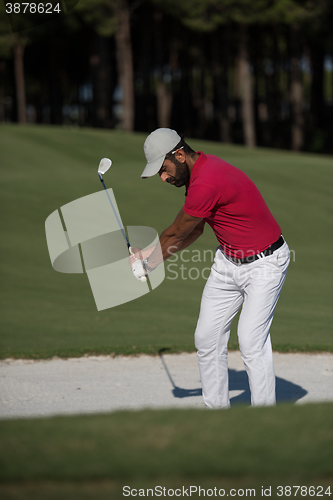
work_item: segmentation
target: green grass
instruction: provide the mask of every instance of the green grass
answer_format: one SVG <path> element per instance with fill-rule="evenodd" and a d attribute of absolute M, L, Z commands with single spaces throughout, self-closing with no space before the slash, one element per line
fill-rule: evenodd
<path fill-rule="evenodd" d="M 124 412 L 103 415 L 60 417 L 41 419 L 0 421 L 0 492 L 12 489 L 47 489 L 51 485 L 56 485 L 56 490 L 84 489 L 113 491 L 117 499 L 123 485 L 129 485 L 133 488 L 146 485 L 161 484 L 175 489 L 176 485 L 205 484 L 209 487 L 257 487 L 261 485 L 275 485 L 332 484 L 333 456 L 333 403 L 298 406 L 280 405 L 274 408 L 234 408 L 229 411 L 185 410 L 172 410 Z"/>
<path fill-rule="evenodd" d="M 86 353 L 155 353 L 162 348 L 168 348 L 170 352 L 194 350 L 193 335 L 199 310 L 200 299 L 205 279 L 189 280 L 188 271 L 191 267 L 208 268 L 212 262 L 186 263 L 185 279 L 172 280 L 173 273 L 167 268 L 165 281 L 153 292 L 132 302 L 101 312 L 97 311 L 86 275 L 61 274 L 52 270 L 46 244 L 44 224 L 49 214 L 71 201 L 102 189 L 96 173 L 99 160 L 105 156 L 113 159 L 112 170 L 105 179 L 108 187 L 113 187 L 124 225 L 144 225 L 153 227 L 160 233 L 171 223 L 184 201 L 184 192 L 164 184 L 156 177 L 143 181 L 140 176 L 144 166 L 143 143 L 146 135 L 102 130 L 33 126 L 0 126 L 2 215 L 1 220 L 1 321 L 0 357 L 25 357 L 76 356 Z M 261 149 L 250 150 L 245 148 L 201 141 L 188 141 L 193 147 L 220 156 L 246 172 L 256 183 L 281 226 L 294 256 L 278 306 L 271 331 L 274 348 L 283 351 L 333 351 L 331 300 L 331 251 L 333 240 L 331 209 L 333 177 L 333 159 L 329 157 Z M 214 250 L 218 243 L 208 226 L 204 234 L 192 248 L 197 250 Z M 230 348 L 237 348 L 237 336 L 234 322 L 230 343 Z"/>

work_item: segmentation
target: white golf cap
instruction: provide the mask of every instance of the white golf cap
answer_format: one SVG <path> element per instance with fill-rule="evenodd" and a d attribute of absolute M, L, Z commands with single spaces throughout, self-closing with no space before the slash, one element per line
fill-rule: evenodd
<path fill-rule="evenodd" d="M 141 176 L 143 178 L 155 175 L 160 169 L 164 161 L 166 154 L 173 150 L 181 140 L 181 138 L 176 131 L 168 128 L 158 128 L 148 136 L 144 144 L 144 151 L 147 162 L 146 166 Z"/>

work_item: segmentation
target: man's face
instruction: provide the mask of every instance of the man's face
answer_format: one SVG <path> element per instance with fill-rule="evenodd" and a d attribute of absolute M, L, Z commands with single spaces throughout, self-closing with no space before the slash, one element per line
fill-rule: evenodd
<path fill-rule="evenodd" d="M 160 177 L 162 181 L 173 185 L 177 187 L 181 187 L 185 185 L 190 179 L 190 171 L 187 164 L 186 160 L 183 156 L 182 162 L 178 161 L 174 156 L 173 161 L 166 159 L 165 160 L 159 172 Z"/>

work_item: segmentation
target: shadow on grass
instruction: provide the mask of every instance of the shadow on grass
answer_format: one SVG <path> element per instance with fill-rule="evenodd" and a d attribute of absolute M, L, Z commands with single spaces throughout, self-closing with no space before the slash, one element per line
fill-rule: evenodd
<path fill-rule="evenodd" d="M 239 404 L 251 404 L 251 397 L 247 375 L 245 370 L 239 371 L 233 369 L 229 369 L 229 391 L 242 391 L 241 393 L 235 396 L 229 395 L 231 396 L 230 400 L 231 406 Z M 306 395 L 307 391 L 300 386 L 284 379 L 276 376 L 276 395 L 277 403 L 282 402 L 294 402 L 300 399 Z M 174 398 L 181 398 L 202 396 L 202 388 L 190 389 L 186 389 L 179 387 L 175 384 L 162 355 L 168 349 L 161 349 L 159 352 L 159 356 L 166 373 L 173 387 L 172 391 Z"/>

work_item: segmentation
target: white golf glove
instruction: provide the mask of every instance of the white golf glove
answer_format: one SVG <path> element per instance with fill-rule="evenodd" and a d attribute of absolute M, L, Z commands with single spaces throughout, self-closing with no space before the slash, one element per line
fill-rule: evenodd
<path fill-rule="evenodd" d="M 136 278 L 137 279 L 143 282 L 144 282 L 148 279 L 146 278 L 147 272 L 143 265 L 143 261 L 138 259 L 134 261 L 132 265 L 132 271 L 134 275 Z"/>

